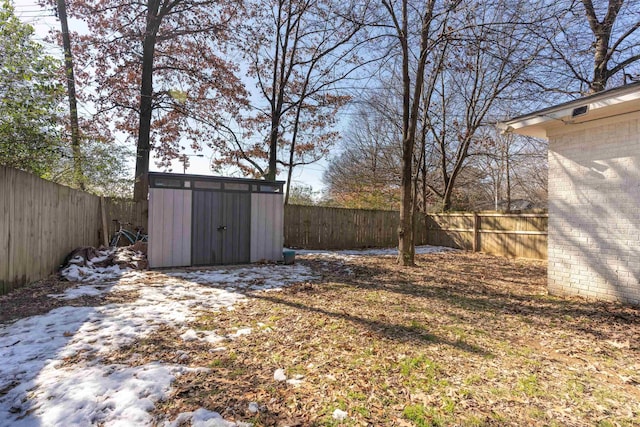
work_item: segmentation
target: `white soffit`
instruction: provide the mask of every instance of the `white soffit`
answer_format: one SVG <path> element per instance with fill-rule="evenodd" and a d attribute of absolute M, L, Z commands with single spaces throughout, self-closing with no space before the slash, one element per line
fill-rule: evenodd
<path fill-rule="evenodd" d="M 498 123 L 498 128 L 504 133 L 513 133 L 541 138 L 547 138 L 547 133 L 549 129 L 591 121 L 596 119 L 615 116 L 640 110 L 640 84 L 636 83 L 613 89 L 535 112 Z M 574 110 L 587 106 L 587 112 L 572 117 Z"/>

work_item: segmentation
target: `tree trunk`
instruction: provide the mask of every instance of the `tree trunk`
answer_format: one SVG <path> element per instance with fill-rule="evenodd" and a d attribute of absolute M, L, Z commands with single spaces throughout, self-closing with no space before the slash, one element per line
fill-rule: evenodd
<path fill-rule="evenodd" d="M 427 201 L 427 196 L 428 192 L 427 185 L 427 168 L 426 153 L 423 157 L 421 172 L 422 176 L 421 182 L 422 186 L 422 212 L 426 214 L 428 210 Z"/>
<path fill-rule="evenodd" d="M 445 169 L 443 172 L 443 176 L 444 190 L 442 194 L 441 205 L 441 211 L 445 212 L 451 209 L 451 203 L 452 187 L 450 184 L 450 178 Z"/>
<path fill-rule="evenodd" d="M 405 266 L 414 266 L 413 218 L 413 206 L 412 177 L 413 151 L 415 142 L 415 133 L 411 125 L 411 88 L 409 72 L 408 23 L 408 9 L 407 1 L 403 0 L 402 5 L 402 29 L 398 28 L 398 33 L 403 55 L 402 73 L 403 77 L 403 128 L 401 174 L 401 199 L 398 232 L 398 264 Z M 419 98 L 412 101 L 418 102 Z"/>
<path fill-rule="evenodd" d="M 153 67 L 155 51 L 156 39 L 160 21 L 158 14 L 160 4 L 160 0 L 148 0 L 148 6 L 146 28 L 143 44 L 142 73 L 141 88 L 139 132 L 138 136 L 134 191 L 134 200 L 138 201 L 147 200 L 149 183 L 148 177 L 150 158 L 150 136 L 153 105 Z"/>
<path fill-rule="evenodd" d="M 399 248 L 398 263 L 404 266 L 410 266 L 414 265 L 414 255 L 415 249 L 414 245 L 413 224 L 413 206 L 414 202 L 413 198 L 412 179 L 413 143 L 408 136 L 403 141 L 402 174 L 401 184 L 402 194 L 400 208 L 400 220 L 398 228 Z"/>
<path fill-rule="evenodd" d="M 73 158 L 73 181 L 81 190 L 85 190 L 85 182 L 82 167 L 82 156 L 80 146 L 80 140 L 78 120 L 77 102 L 76 98 L 74 73 L 70 39 L 68 26 L 65 0 L 58 0 L 57 3 L 59 17 L 61 24 L 61 29 L 63 44 L 66 80 L 69 100 L 71 129 L 71 143 Z"/>
<path fill-rule="evenodd" d="M 451 210 L 452 206 L 451 200 L 452 194 L 451 188 L 447 188 L 443 196 L 442 205 L 442 211 L 445 212 Z"/>
<path fill-rule="evenodd" d="M 269 159 L 267 173 L 264 177 L 265 180 L 270 181 L 276 181 L 277 172 L 277 148 L 279 132 L 278 131 L 280 120 L 279 115 L 275 111 L 272 116 L 271 130 L 270 134 L 269 149 Z"/>
<path fill-rule="evenodd" d="M 587 20 L 595 38 L 594 49 L 594 75 L 592 80 L 589 85 L 589 89 L 590 93 L 594 93 L 604 91 L 610 74 L 608 67 L 609 55 L 608 57 L 609 44 L 614 23 L 624 0 L 609 0 L 608 5 L 607 12 L 602 21 L 599 22 L 592 0 L 582 0 Z"/>
<path fill-rule="evenodd" d="M 507 213 L 511 212 L 511 192 L 510 169 L 510 162 L 509 149 L 510 145 L 508 143 L 506 147 L 505 158 L 505 162 L 506 162 L 505 166 L 506 172 L 505 176 L 506 182 L 506 197 L 507 209 Z"/>
<path fill-rule="evenodd" d="M 289 162 L 287 176 L 286 191 L 284 203 L 285 207 L 289 202 L 289 196 L 291 185 L 292 174 L 294 166 L 294 158 L 299 122 L 301 105 L 299 105 L 296 115 L 290 148 L 289 157 Z M 275 181 L 275 175 L 273 180 Z"/>
<path fill-rule="evenodd" d="M 590 84 L 590 93 L 597 93 L 605 90 L 609 74 L 607 67 L 607 58 L 609 39 L 609 34 L 598 33 L 596 37 L 594 60 L 594 74 L 593 79 Z"/>

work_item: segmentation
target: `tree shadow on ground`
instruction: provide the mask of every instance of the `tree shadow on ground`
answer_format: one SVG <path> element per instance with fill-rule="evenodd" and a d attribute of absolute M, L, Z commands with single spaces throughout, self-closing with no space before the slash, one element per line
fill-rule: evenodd
<path fill-rule="evenodd" d="M 619 328 L 640 327 L 640 312 L 638 308 L 614 302 L 587 300 L 580 298 L 566 298 L 549 296 L 546 291 L 546 269 L 543 263 L 511 260 L 471 253 L 457 252 L 453 253 L 417 256 L 419 266 L 412 268 L 397 267 L 392 258 L 367 259 L 363 257 L 349 260 L 348 274 L 342 274 L 345 270 L 341 261 L 305 260 L 312 267 L 325 273 L 324 280 L 342 283 L 346 286 L 369 291 L 385 291 L 412 298 L 440 301 L 446 307 L 482 316 L 517 316 L 525 322 L 543 328 L 548 327 L 548 323 L 556 320 L 563 323 L 563 327 L 601 339 L 616 339 Z M 382 327 L 375 321 L 358 318 L 354 320 L 374 328 Z M 398 334 L 402 336 L 405 331 L 401 329 L 391 329 L 387 335 Z"/>
<path fill-rule="evenodd" d="M 636 332 L 640 323 L 636 309 L 620 305 L 550 297 L 545 292 L 546 273 L 544 263 L 519 262 L 476 254 L 456 254 L 418 256 L 418 268 L 400 268 L 389 257 L 334 259 L 307 257 L 299 261 L 323 277 L 297 283 L 275 292 L 245 292 L 252 301 L 241 310 L 213 314 L 191 326 L 226 330 L 253 325 L 253 334 L 225 344 L 229 351 L 217 354 L 204 347 L 192 360 L 208 360 L 211 372 L 176 379 L 176 396 L 166 402 L 189 402 L 190 408 L 205 407 L 219 412 L 229 419 L 248 421 L 258 425 L 330 425 L 332 412 L 341 401 L 355 419 L 378 425 L 395 425 L 409 403 L 428 402 L 442 414 L 446 396 L 454 396 L 461 405 L 456 416 L 445 418 L 452 426 L 469 415 L 468 403 L 490 414 L 497 409 L 511 415 L 500 425 L 535 425 L 527 412 L 532 406 L 530 395 L 520 405 L 525 381 L 536 381 L 535 407 L 550 408 L 559 403 L 569 405 L 559 393 L 547 396 L 548 383 L 560 391 L 578 375 L 590 375 L 584 364 L 606 360 L 609 354 L 593 355 L 586 346 L 617 336 L 605 326 L 618 321 L 618 330 Z M 563 334 L 578 336 L 587 344 L 576 350 L 578 359 L 547 351 L 573 345 L 564 341 Z M 287 375 L 300 372 L 306 375 L 300 388 L 273 380 L 275 368 L 287 369 Z M 355 413 L 362 401 L 366 411 L 374 402 L 381 407 L 378 413 L 360 416 Z M 266 410 L 255 415 L 246 410 L 251 402 L 264 403 Z M 549 330 L 557 335 L 543 345 L 537 330 Z M 614 353 L 617 362 L 627 356 L 633 358 L 632 350 Z M 501 398 L 486 390 L 507 393 Z M 488 425 L 497 422 L 488 415 Z M 483 328 L 485 335 L 472 334 Z M 515 405 L 522 412 L 510 412 Z M 599 385 L 596 377 L 590 385 Z"/>
<path fill-rule="evenodd" d="M 418 326 L 407 326 L 395 323 L 391 323 L 358 316 L 342 312 L 333 311 L 296 302 L 294 302 L 267 294 L 253 295 L 253 298 L 264 300 L 274 304 L 278 304 L 285 305 L 298 310 L 312 312 L 329 317 L 342 319 L 365 327 L 375 334 L 379 335 L 391 340 L 395 340 L 405 342 L 414 342 L 421 345 L 428 344 L 442 344 L 453 347 L 466 352 L 471 353 L 485 357 L 491 357 L 491 353 L 477 346 L 461 341 L 454 341 L 445 338 Z"/>

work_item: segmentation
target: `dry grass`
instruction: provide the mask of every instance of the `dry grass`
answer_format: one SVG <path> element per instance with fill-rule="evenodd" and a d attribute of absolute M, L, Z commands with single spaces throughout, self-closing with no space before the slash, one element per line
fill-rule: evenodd
<path fill-rule="evenodd" d="M 258 292 L 236 310 L 202 314 L 191 327 L 224 335 L 249 326 L 253 333 L 216 345 L 179 339 L 180 332 L 170 325 L 106 358 L 105 363 L 143 364 L 155 360 L 209 368 L 176 378 L 171 396 L 156 406 L 157 420 L 174 419 L 177 414 L 202 407 L 219 412 L 227 419 L 250 422 L 257 426 L 441 426 L 586 426 L 640 426 L 640 311 L 619 304 L 550 297 L 546 291 L 546 266 L 542 262 L 510 260 L 477 254 L 451 253 L 417 256 L 417 268 L 398 268 L 391 257 L 355 258 L 347 262 L 310 257 L 298 261 L 312 267 L 323 279 L 310 283 L 299 283 L 280 292 Z M 44 294 L 61 291 L 54 282 L 14 296 L 14 308 L 9 298 L 0 299 L 1 314 L 9 306 L 15 314 L 31 297 L 39 304 L 46 304 Z M 273 380 L 277 368 L 284 368 L 288 378 L 302 378 L 298 385 Z M 347 411 L 349 417 L 340 423 L 331 416 L 335 408 Z M 249 412 L 249 402 L 258 402 L 260 412 Z M 213 351 L 222 344 L 226 351 Z"/>
<path fill-rule="evenodd" d="M 156 407 L 159 418 L 172 418 L 180 412 L 203 407 L 222 413 L 226 418 L 252 422 L 256 425 L 295 425 L 428 426 L 447 425 L 478 426 L 489 425 L 628 426 L 640 424 L 639 351 L 640 313 L 635 309 L 615 304 L 553 298 L 547 295 L 545 263 L 509 260 L 476 254 L 450 253 L 419 256 L 417 268 L 398 268 L 390 257 L 352 260 L 348 264 L 309 258 L 303 260 L 325 276 L 320 282 L 298 284 L 278 293 L 256 293 L 247 305 L 235 311 L 203 314 L 193 327 L 227 333 L 242 327 L 253 327 L 253 333 L 225 343 L 227 352 L 214 352 L 201 342 L 189 347 L 164 331 L 143 344 L 152 360 L 180 349 L 189 353 L 188 365 L 211 368 L 209 372 L 186 375 L 177 379 L 173 396 Z M 296 385 L 273 381 L 276 368 L 284 368 L 289 378 L 302 377 L 303 383 Z M 331 417 L 336 408 L 347 411 L 349 418 L 341 423 Z M 248 412 L 248 403 L 257 402 L 262 409 L 257 414 Z"/>

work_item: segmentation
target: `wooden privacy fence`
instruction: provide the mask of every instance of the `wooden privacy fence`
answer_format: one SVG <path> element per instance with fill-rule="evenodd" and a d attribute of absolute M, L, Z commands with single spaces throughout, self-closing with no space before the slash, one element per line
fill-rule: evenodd
<path fill-rule="evenodd" d="M 426 244 L 450 247 L 512 257 L 547 259 L 547 223 L 548 217 L 547 213 L 524 214 L 480 213 L 445 213 L 437 214 L 418 215 L 416 227 L 416 245 Z M 309 249 L 347 249 L 397 246 L 397 230 L 399 215 L 396 211 L 363 210 L 290 205 L 285 207 L 285 246 Z"/>
<path fill-rule="evenodd" d="M 547 236 L 548 214 L 542 213 L 509 214 L 499 213 L 447 213 L 445 214 L 429 214 L 426 218 L 427 240 L 428 244 L 469 250 L 515 258 L 547 259 Z"/>
<path fill-rule="evenodd" d="M 117 229 L 113 219 L 132 224 L 129 228 L 137 226 L 147 227 L 148 202 L 134 202 L 130 200 L 103 198 L 44 180 L 27 173 L 0 165 L 0 295 L 18 287 L 45 278 L 56 270 L 70 251 L 79 246 L 98 246 L 104 242 L 104 235 L 109 236 Z M 547 214 L 450 213 L 419 216 L 416 226 L 416 243 L 446 246 L 512 257 L 547 259 Z M 396 246 L 399 215 L 396 211 L 363 210 L 290 205 L 285 207 L 284 218 L 285 246 L 312 249 L 347 249 Z"/>
<path fill-rule="evenodd" d="M 6 167 L 0 165 L 0 294 L 5 293 L 14 288 L 45 277 L 52 273 L 70 251 L 78 246 L 97 243 L 100 222 L 99 211 L 99 198 L 83 192 L 49 182 L 24 172 Z"/>
<path fill-rule="evenodd" d="M 119 220 L 123 223 L 127 223 L 131 225 L 122 225 L 133 232 L 136 227 L 142 227 L 146 232 L 148 229 L 148 201 L 135 202 L 131 199 L 115 198 L 105 198 L 105 213 L 108 224 L 108 232 L 107 236 L 111 236 L 118 230 L 118 225 L 113 220 Z"/>
<path fill-rule="evenodd" d="M 129 200 L 113 199 L 103 199 L 103 205 L 100 197 L 41 179 L 33 175 L 14 169 L 0 165 L 0 295 L 18 287 L 45 278 L 54 272 L 72 249 L 81 246 L 98 246 L 105 240 L 101 237 L 104 223 L 109 228 L 108 235 L 115 231 L 116 226 L 111 220 L 115 218 L 146 227 L 146 216 L 147 202 L 135 203 Z"/>
<path fill-rule="evenodd" d="M 399 213 L 395 211 L 367 210 L 291 205 L 286 205 L 284 214 L 285 246 L 309 249 L 348 249 L 372 247 L 387 247 L 397 245 L 397 229 L 399 218 Z M 417 241 L 422 242 L 424 233 L 418 233 Z"/>

